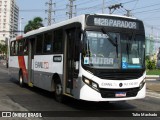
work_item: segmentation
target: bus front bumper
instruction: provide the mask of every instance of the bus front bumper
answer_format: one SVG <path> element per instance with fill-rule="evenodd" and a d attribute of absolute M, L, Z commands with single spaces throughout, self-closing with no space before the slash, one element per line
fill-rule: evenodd
<path fill-rule="evenodd" d="M 134 88 L 129 89 L 130 95 L 127 95 L 128 94 L 126 91 L 126 96 L 125 97 L 123 96 L 116 96 L 116 92 L 114 90 L 110 89 L 112 92 L 108 92 L 108 90 L 105 94 L 102 92 L 105 92 L 105 89 L 102 90 L 104 91 L 100 90 L 99 92 L 93 89 L 87 85 L 85 85 L 81 88 L 80 93 L 80 98 L 81 100 L 90 101 L 98 101 L 96 102 L 103 101 L 123 101 L 127 100 L 140 99 L 144 98 L 146 94 L 146 82 L 145 84 L 141 90 L 138 89 L 135 95 L 132 95 L 134 94 L 130 92 L 133 91 L 133 92 L 137 90 Z M 124 90 L 115 90 L 120 92 Z M 108 95 L 111 94 L 110 96 Z"/>

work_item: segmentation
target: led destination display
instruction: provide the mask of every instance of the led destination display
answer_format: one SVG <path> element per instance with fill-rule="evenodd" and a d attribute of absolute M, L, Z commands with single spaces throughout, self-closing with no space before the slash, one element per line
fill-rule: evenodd
<path fill-rule="evenodd" d="M 105 16 L 97 16 L 91 15 L 87 17 L 86 20 L 86 24 L 89 26 L 101 26 L 113 28 L 121 28 L 128 29 L 137 30 L 142 29 L 140 28 L 144 26 L 140 26 L 141 22 L 141 21 L 133 19 L 121 18 L 121 17 Z"/>
<path fill-rule="evenodd" d="M 100 26 L 106 26 L 113 27 L 126 28 L 133 29 L 137 29 L 137 23 L 136 22 L 132 22 L 120 20 L 109 19 L 103 18 L 94 18 L 94 24 Z"/>

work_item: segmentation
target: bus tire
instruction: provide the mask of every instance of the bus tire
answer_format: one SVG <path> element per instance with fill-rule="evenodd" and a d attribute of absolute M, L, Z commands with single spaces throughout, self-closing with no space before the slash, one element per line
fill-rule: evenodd
<path fill-rule="evenodd" d="M 19 73 L 19 85 L 22 87 L 24 87 L 24 84 L 23 75 L 21 71 Z"/>
<path fill-rule="evenodd" d="M 62 103 L 64 99 L 64 97 L 62 93 L 62 86 L 60 82 L 56 83 L 55 81 L 55 97 L 56 101 Z"/>

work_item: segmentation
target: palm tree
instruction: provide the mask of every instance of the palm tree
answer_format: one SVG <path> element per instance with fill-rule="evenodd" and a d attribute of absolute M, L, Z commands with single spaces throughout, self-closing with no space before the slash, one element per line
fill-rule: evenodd
<path fill-rule="evenodd" d="M 27 25 L 26 25 L 24 29 L 24 33 L 26 33 L 33 30 L 37 29 L 44 26 L 42 22 L 43 22 L 42 18 L 40 17 L 35 17 L 34 19 L 29 21 Z"/>

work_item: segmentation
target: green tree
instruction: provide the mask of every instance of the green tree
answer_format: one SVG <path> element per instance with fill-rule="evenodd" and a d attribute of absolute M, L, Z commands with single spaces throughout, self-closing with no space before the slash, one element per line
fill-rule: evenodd
<path fill-rule="evenodd" d="M 0 44 L 0 54 L 7 54 L 7 45 Z"/>
<path fill-rule="evenodd" d="M 146 68 L 150 70 L 155 69 L 156 69 L 156 61 L 155 60 L 151 60 L 147 58 L 146 61 Z"/>
<path fill-rule="evenodd" d="M 33 30 L 37 29 L 44 26 L 42 22 L 43 22 L 43 19 L 40 17 L 35 17 L 34 19 L 29 21 L 27 25 L 26 25 L 24 29 L 24 33 L 26 33 Z"/>

